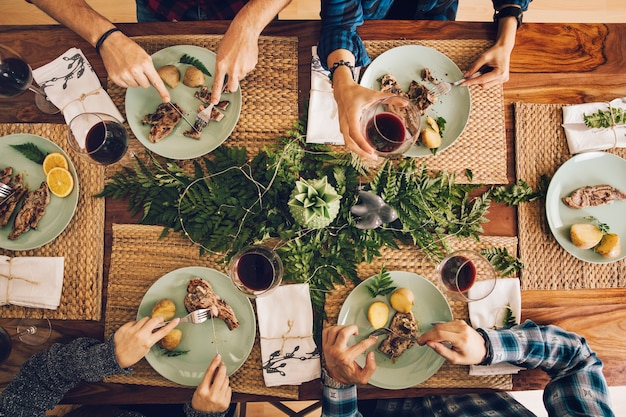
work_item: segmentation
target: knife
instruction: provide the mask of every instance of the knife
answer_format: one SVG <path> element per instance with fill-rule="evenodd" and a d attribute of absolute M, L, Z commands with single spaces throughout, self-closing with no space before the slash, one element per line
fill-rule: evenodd
<path fill-rule="evenodd" d="M 168 103 L 182 118 L 193 130 L 200 134 L 201 134 L 201 131 L 196 128 L 184 115 L 178 108 L 178 107 L 173 104 L 172 102 L 168 102 Z"/>

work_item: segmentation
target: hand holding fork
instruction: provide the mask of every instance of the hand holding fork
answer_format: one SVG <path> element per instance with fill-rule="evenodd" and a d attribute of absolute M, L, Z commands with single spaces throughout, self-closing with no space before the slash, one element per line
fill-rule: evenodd
<path fill-rule="evenodd" d="M 214 317 L 214 313 L 210 307 L 206 309 L 202 309 L 196 310 L 181 318 L 179 323 L 188 323 L 199 324 L 204 322 L 210 318 Z M 154 330 L 161 328 L 168 324 L 171 321 L 167 321 L 160 324 L 155 327 Z"/>

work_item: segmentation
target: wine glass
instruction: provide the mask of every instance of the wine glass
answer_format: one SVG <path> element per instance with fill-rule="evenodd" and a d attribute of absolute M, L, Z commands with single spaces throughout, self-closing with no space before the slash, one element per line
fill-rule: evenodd
<path fill-rule="evenodd" d="M 2 364 L 10 355 L 12 348 L 12 343 L 11 338 L 7 331 L 2 327 L 0 327 L 0 364 Z"/>
<path fill-rule="evenodd" d="M 32 91 L 36 93 L 35 100 L 37 106 L 42 112 L 50 114 L 55 114 L 59 112 L 58 108 L 48 100 L 44 91 L 33 84 L 32 69 L 18 53 L 7 47 L 0 44 L 0 98 L 9 98 L 17 96 L 28 90 Z"/>
<path fill-rule="evenodd" d="M 361 117 L 361 127 L 365 137 L 375 149 L 378 155 L 389 158 L 399 157 L 407 151 L 417 140 L 420 131 L 421 117 L 416 105 L 408 98 L 400 96 L 392 96 L 377 101 L 366 108 Z"/>
<path fill-rule="evenodd" d="M 469 302 L 483 299 L 492 293 L 496 285 L 497 274 L 488 259 L 476 251 L 470 250 L 459 250 L 451 253 L 437 266 L 437 270 L 441 284 L 445 289 L 448 296 L 455 300 Z"/>
<path fill-rule="evenodd" d="M 124 125 L 113 116 L 102 113 L 81 113 L 73 118 L 69 123 L 67 133 L 67 139 L 70 146 L 76 153 L 94 163 L 104 165 L 108 165 L 119 161 L 124 155 L 127 149 L 129 140 L 127 131 Z"/>
<path fill-rule="evenodd" d="M 17 330 L 18 339 L 24 343 L 30 345 L 40 345 L 47 341 L 51 333 L 51 326 L 50 321 L 46 318 L 41 319 L 25 318 L 18 321 Z"/>
<path fill-rule="evenodd" d="M 279 285 L 282 281 L 283 269 L 283 265 L 281 259 L 275 251 L 262 245 L 252 245 L 244 248 L 234 256 L 229 266 L 229 274 L 233 283 L 237 289 L 250 298 L 255 298 L 268 293 Z"/>

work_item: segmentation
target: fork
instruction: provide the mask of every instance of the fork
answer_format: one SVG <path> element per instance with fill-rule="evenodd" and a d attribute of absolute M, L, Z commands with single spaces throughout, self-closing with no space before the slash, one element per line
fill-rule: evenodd
<path fill-rule="evenodd" d="M 429 89 L 429 93 L 436 96 L 446 95 L 452 88 L 459 85 L 463 82 L 467 80 L 475 78 L 484 74 L 482 71 L 478 71 L 467 78 L 463 78 L 455 82 L 441 81 Z"/>
<path fill-rule="evenodd" d="M 212 317 L 211 309 L 198 309 L 181 318 L 179 323 L 188 323 L 199 324 L 204 322 L 208 319 Z M 156 326 L 154 329 L 155 330 L 165 326 L 172 321 L 167 321 Z"/>
<path fill-rule="evenodd" d="M 389 334 L 394 336 L 400 338 L 417 342 L 418 338 L 416 337 L 402 335 L 395 332 L 391 329 L 386 327 L 384 327 L 376 329 L 369 334 L 368 337 L 373 336 L 379 336 L 385 334 Z"/>
<path fill-rule="evenodd" d="M 209 106 L 204 109 L 197 114 L 195 122 L 195 125 L 200 126 L 201 130 L 202 129 L 207 126 L 210 120 L 211 113 L 215 105 L 214 103 L 210 103 Z M 222 94 L 225 91 L 228 80 L 228 74 L 224 78 L 224 84 L 222 88 Z"/>
<path fill-rule="evenodd" d="M 3 183 L 0 183 L 0 206 L 4 204 L 15 192 L 15 190 L 9 186 Z"/>

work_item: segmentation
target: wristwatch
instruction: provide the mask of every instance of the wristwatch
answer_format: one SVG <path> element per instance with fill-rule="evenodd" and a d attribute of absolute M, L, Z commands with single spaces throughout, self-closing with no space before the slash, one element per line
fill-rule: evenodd
<path fill-rule="evenodd" d="M 512 6 L 507 6 L 498 11 L 495 11 L 493 18 L 494 22 L 498 22 L 500 18 L 509 17 L 515 17 L 517 20 L 517 28 L 521 27 L 523 16 L 523 12 L 520 7 Z"/>
<path fill-rule="evenodd" d="M 349 387 L 353 385 L 351 384 L 344 384 L 332 378 L 325 369 L 322 369 L 322 381 L 325 386 L 336 389 L 344 389 Z"/>

